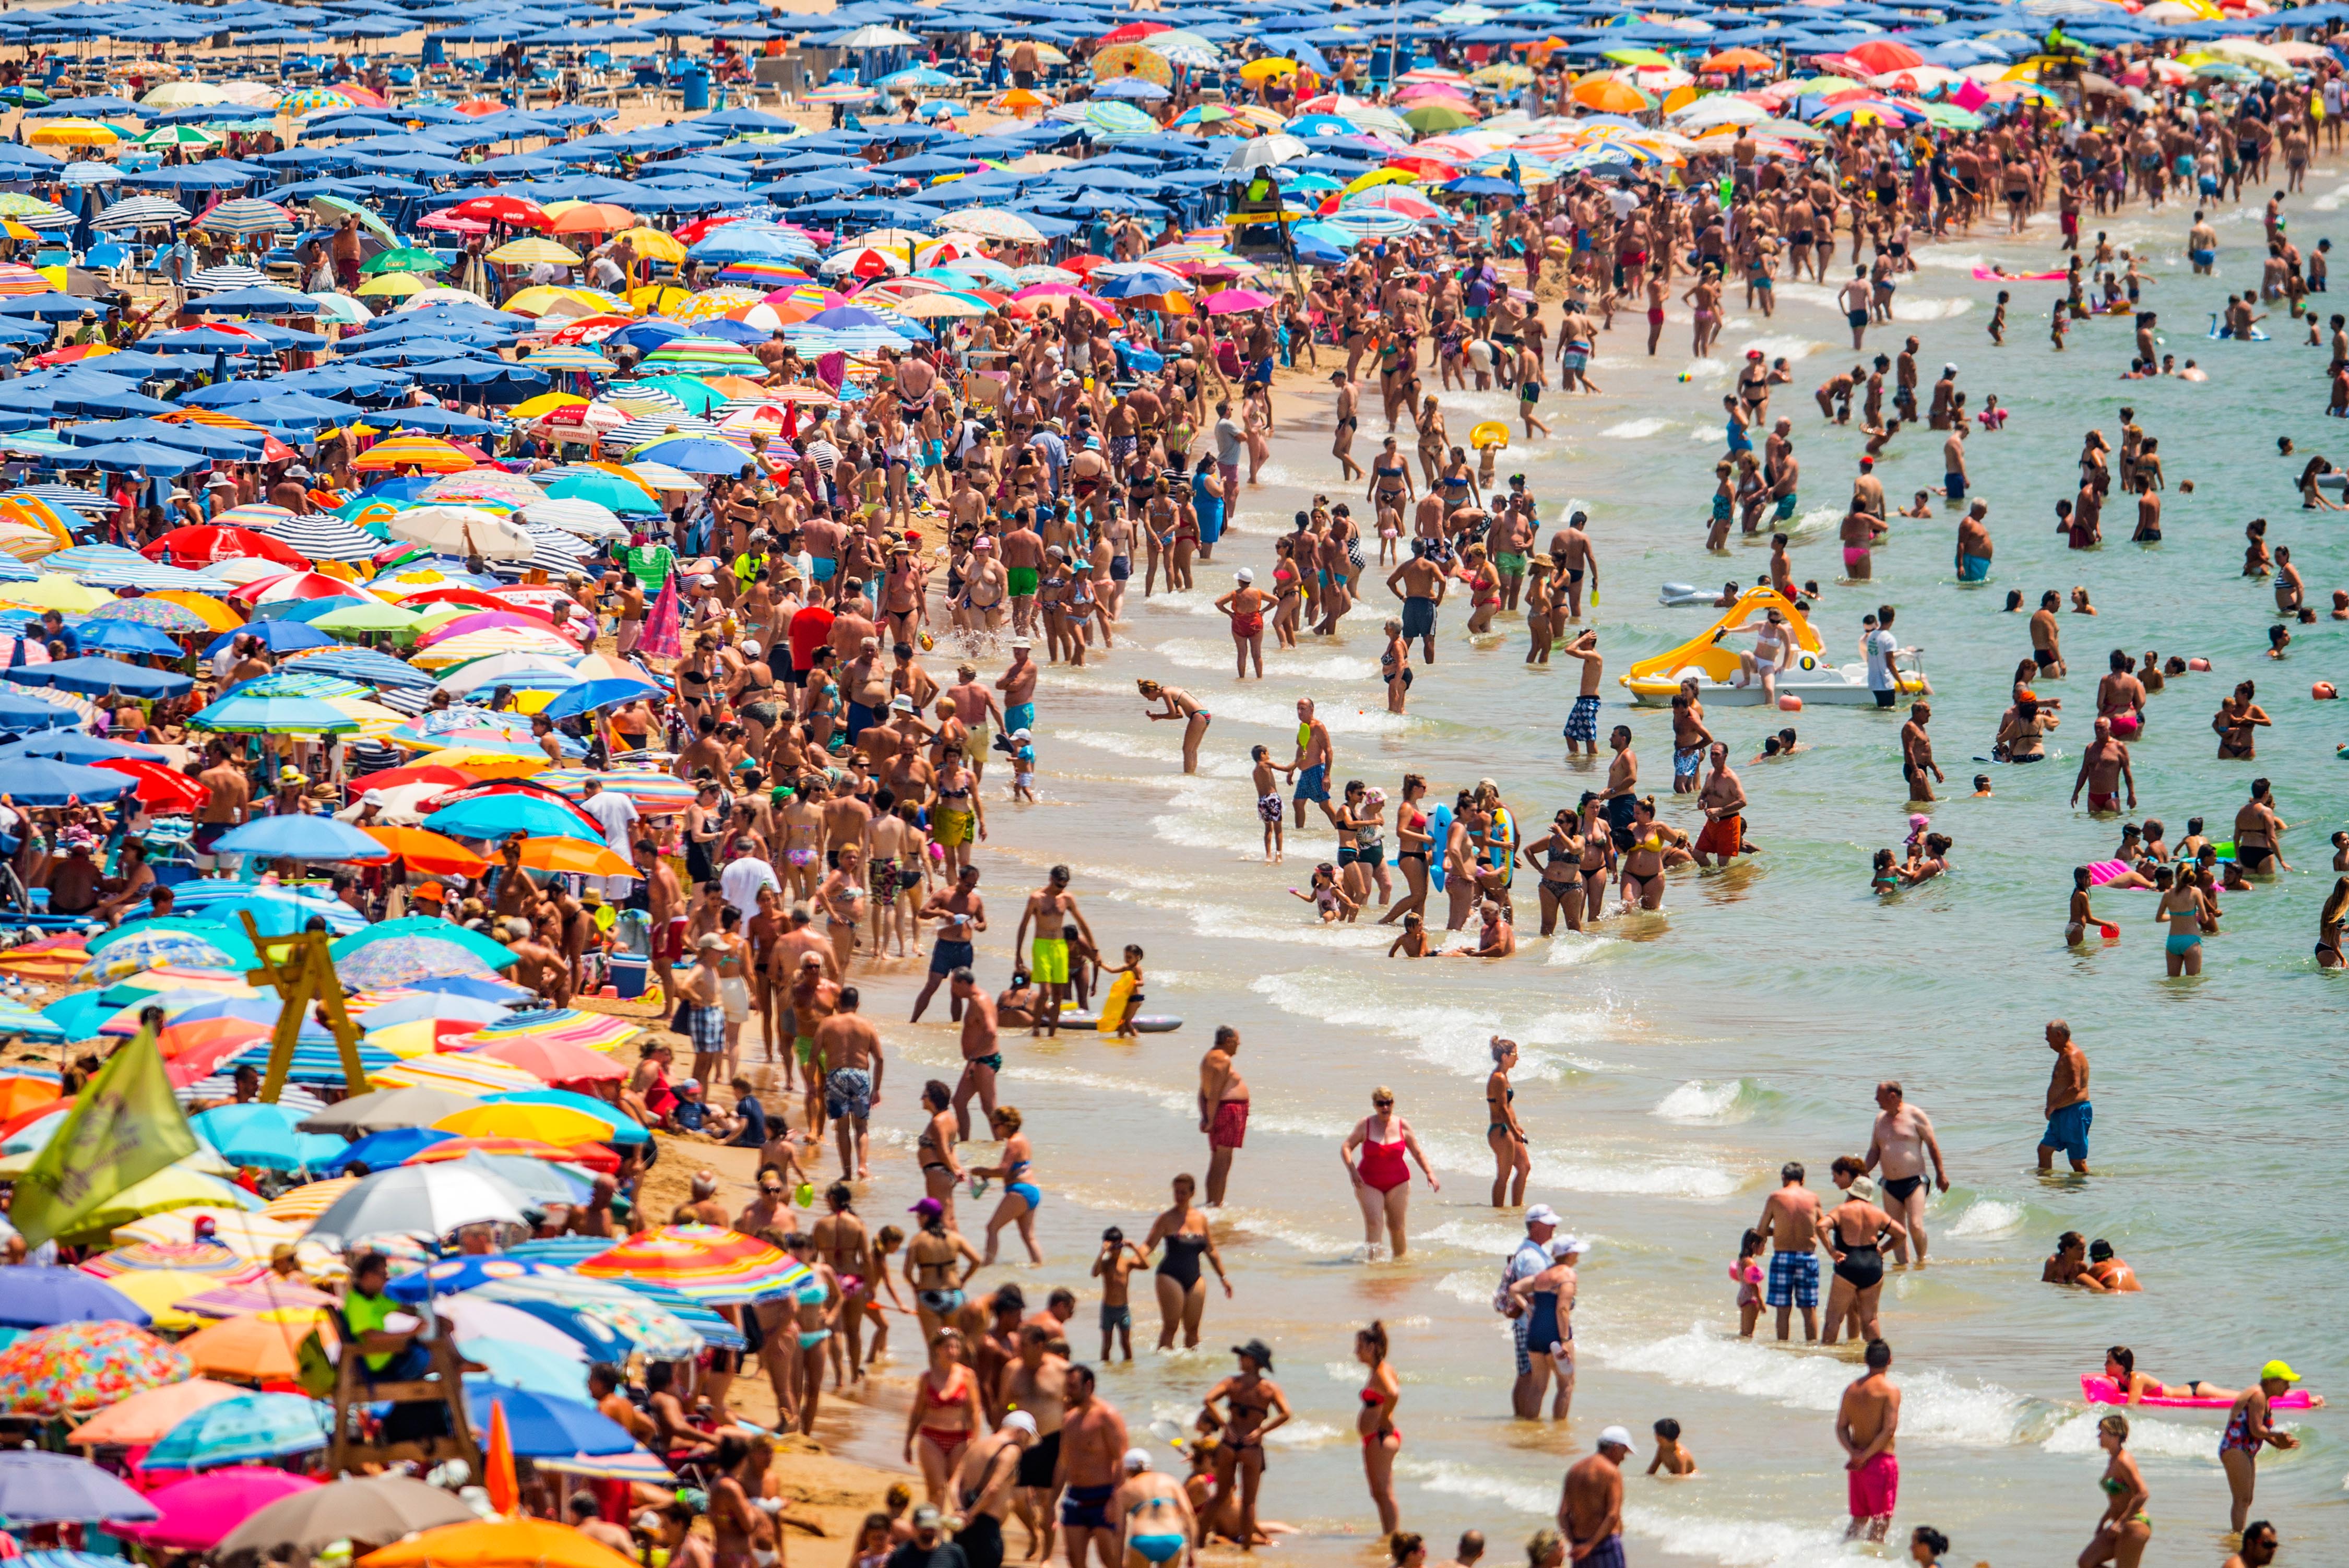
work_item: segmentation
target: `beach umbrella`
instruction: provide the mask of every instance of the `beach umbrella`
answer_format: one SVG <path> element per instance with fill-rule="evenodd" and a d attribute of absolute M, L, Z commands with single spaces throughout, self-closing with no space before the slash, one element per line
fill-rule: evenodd
<path fill-rule="evenodd" d="M 524 526 L 509 516 L 478 507 L 429 505 L 410 508 L 394 514 L 385 525 L 393 538 L 454 553 L 475 552 L 492 560 L 529 560 L 536 552 Z"/>
<path fill-rule="evenodd" d="M 434 1123 L 436 1129 L 465 1137 L 502 1137 L 524 1139 L 557 1145 L 600 1141 L 608 1136 L 599 1119 L 563 1106 L 512 1103 L 493 1104 L 484 1103 L 442 1117 Z"/>
<path fill-rule="evenodd" d="M 317 1480 L 274 1468 L 256 1467 L 222 1470 L 190 1478 L 150 1493 L 147 1500 L 161 1514 L 158 1520 L 123 1528 L 118 1532 L 150 1550 L 202 1552 L 261 1509 L 282 1499 L 318 1489 Z M 316 1440 L 283 1452 L 312 1451 L 326 1443 L 322 1417 L 314 1413 L 313 1421 L 317 1427 Z M 150 1454 L 143 1463 L 149 1469 L 193 1469 Z M 293 1401 L 320 1413 L 325 1408 L 305 1399 Z M 261 1398 L 284 1398 L 287 1396 L 256 1396 Z"/>
<path fill-rule="evenodd" d="M 112 1276 L 114 1287 L 150 1315 L 150 1328 L 177 1334 L 202 1326 L 200 1318 L 179 1307 L 181 1299 L 212 1289 L 220 1284 L 218 1276 L 170 1269 L 138 1269 Z"/>
<path fill-rule="evenodd" d="M 194 1377 L 182 1382 L 156 1387 L 131 1395 L 104 1409 L 73 1430 L 67 1440 L 78 1447 L 142 1447 L 155 1442 L 198 1410 L 209 1406 L 250 1396 L 250 1390 L 210 1379 Z"/>
<path fill-rule="evenodd" d="M 531 793 L 500 793 L 475 797 L 430 814 L 422 824 L 429 830 L 455 838 L 499 841 L 517 831 L 530 837 L 572 838 L 593 843 L 601 843 L 602 834 L 582 819 L 576 809 Z"/>
<path fill-rule="evenodd" d="M 117 1478 L 84 1459 L 27 1449 L 0 1450 L 0 1514 L 14 1530 L 47 1523 L 102 1522 L 136 1523 L 158 1519 L 160 1511 Z M 0 1354 L 1 1367 L 26 1342 L 21 1341 Z"/>
<path fill-rule="evenodd" d="M 468 949 L 455 943 L 420 935 L 399 935 L 368 944 L 335 963 L 345 985 L 364 989 L 382 989 L 409 985 L 415 981 L 457 975 L 483 975 L 493 972 Z"/>
<path fill-rule="evenodd" d="M 311 1231 L 317 1239 L 353 1240 L 379 1233 L 408 1235 L 433 1241 L 467 1224 L 487 1222 L 523 1222 L 523 1197 L 507 1183 L 460 1165 L 400 1167 L 368 1174 L 320 1215 Z"/>
<path fill-rule="evenodd" d="M 426 473 L 446 474 L 464 471 L 474 467 L 474 459 L 447 441 L 429 436 L 406 433 L 379 441 L 352 460 L 354 469 L 368 472 L 394 470 L 411 467 Z"/>
<path fill-rule="evenodd" d="M 243 198 L 223 201 L 195 220 L 195 226 L 212 233 L 240 237 L 295 231 L 302 225 L 286 208 L 264 200 Z"/>
<path fill-rule="evenodd" d="M 486 1430 L 493 1409 L 502 1410 L 515 1456 L 529 1458 L 574 1453 L 606 1454 L 631 1451 L 637 1446 L 628 1432 L 585 1400 L 547 1396 L 477 1378 L 468 1378 L 464 1389 L 471 1421 Z"/>
<path fill-rule="evenodd" d="M 189 1356 L 137 1327 L 122 1322 L 75 1322 L 32 1330 L 0 1350 L 0 1408 L 9 1413 L 44 1417 L 86 1415 L 146 1389 L 181 1381 L 192 1375 Z M 37 1514 L 28 1519 L 10 1491 L 15 1480 L 0 1469 L 0 1514 L 21 1525 L 42 1519 L 104 1517 L 98 1514 Z M 0 1450 L 0 1467 L 16 1455 Z"/>
<path fill-rule="evenodd" d="M 226 969 L 233 966 L 233 955 L 212 942 L 186 930 L 168 930 L 150 933 L 134 931 L 130 936 L 111 944 L 89 959 L 75 975 L 78 981 L 103 981 L 128 977 L 166 964 L 202 969 Z M 5 779 L 5 764 L 0 764 L 0 779 Z"/>
<path fill-rule="evenodd" d="M 545 210 L 537 203 L 525 198 L 508 194 L 496 194 L 471 198 L 446 210 L 451 217 L 543 229 L 549 221 Z"/>
<path fill-rule="evenodd" d="M 9 1269 L 4 1277 L 5 1288 L 0 1288 L 0 1327 L 22 1329 L 77 1322 L 119 1322 L 144 1327 L 151 1321 L 150 1313 L 118 1290 L 78 1268 L 26 1265 Z"/>
<path fill-rule="evenodd" d="M 457 1495 L 403 1474 L 390 1474 L 360 1478 L 344 1478 L 283 1499 L 254 1513 L 218 1542 L 211 1555 L 225 1568 L 247 1568 L 261 1561 L 308 1562 L 342 1541 L 361 1548 L 400 1540 L 407 1536 L 474 1520 L 473 1512 Z"/>
<path fill-rule="evenodd" d="M 554 1037 L 538 1037 L 506 1041 L 482 1047 L 476 1055 L 523 1068 L 550 1085 L 592 1080 L 620 1080 L 628 1078 L 628 1070 L 607 1056 Z"/>
<path fill-rule="evenodd" d="M 312 1114 L 297 1124 L 301 1130 L 350 1135 L 428 1126 L 440 1118 L 469 1108 L 476 1102 L 466 1097 L 434 1088 L 401 1088 L 353 1096 Z"/>
<path fill-rule="evenodd" d="M 258 818 L 224 834 L 215 844 L 216 854 L 256 855 L 264 859 L 283 857 L 316 861 L 378 861 L 386 858 L 383 847 L 359 830 L 332 818 L 305 814 Z M 337 728 L 354 730 L 358 727 L 336 714 Z"/>
<path fill-rule="evenodd" d="M 326 1447 L 332 1434 L 329 1407 L 303 1396 L 267 1392 L 244 1394 L 193 1410 L 156 1442 L 141 1464 L 147 1469 L 196 1471 L 315 1451 Z M 215 1540 L 243 1517 L 242 1513 L 206 1538 Z"/>
<path fill-rule="evenodd" d="M 635 1562 L 564 1524 L 524 1516 L 493 1518 L 432 1529 L 358 1559 L 357 1568 L 629 1568 Z"/>
<path fill-rule="evenodd" d="M 318 1290 L 270 1274 L 265 1274 L 244 1284 L 216 1284 L 211 1289 L 183 1297 L 176 1305 L 180 1311 L 200 1317 L 224 1318 L 275 1310 L 334 1306 L 335 1298 Z M 312 1182 L 293 1190 L 294 1193 L 316 1194 L 320 1209 L 337 1189 L 335 1181 Z"/>
<path fill-rule="evenodd" d="M 466 1360 L 486 1367 L 488 1383 L 573 1400 L 586 1400 L 589 1397 L 585 1347 L 560 1331 L 519 1313 L 510 1315 L 568 1348 L 559 1350 L 535 1343 L 460 1333 L 456 1340 Z M 476 1305 L 482 1311 L 512 1312 L 484 1301 Z M 669 1473 L 662 1467 L 658 1474 L 667 1478 Z"/>
<path fill-rule="evenodd" d="M 315 1326 L 326 1334 L 333 1333 L 329 1315 L 316 1308 L 280 1308 L 228 1318 L 181 1340 L 180 1347 L 194 1368 L 232 1380 L 252 1383 L 293 1380 L 298 1374 L 298 1347 Z"/>
<path fill-rule="evenodd" d="M 386 1293 L 403 1302 L 418 1302 L 429 1295 L 452 1297 L 496 1281 L 523 1278 L 541 1274 L 566 1274 L 567 1267 L 546 1262 L 495 1256 L 467 1255 L 441 1260 L 388 1282 Z M 520 1336 L 540 1337 L 517 1325 L 499 1325 Z M 510 1307 L 497 1309 L 520 1318 Z"/>
<path fill-rule="evenodd" d="M 550 1088 L 494 1093 L 482 1099 L 483 1104 L 533 1104 L 566 1107 L 604 1123 L 608 1130 L 597 1140 L 618 1147 L 650 1142 L 650 1135 L 643 1127 L 608 1103 L 577 1092 Z"/>
<path fill-rule="evenodd" d="M 577 1273 L 587 1278 L 637 1280 L 671 1289 L 706 1305 L 736 1304 L 771 1298 L 794 1289 L 811 1274 L 807 1267 L 767 1243 L 731 1229 L 705 1225 L 674 1225 L 637 1233 L 615 1247 L 574 1265 Z"/>

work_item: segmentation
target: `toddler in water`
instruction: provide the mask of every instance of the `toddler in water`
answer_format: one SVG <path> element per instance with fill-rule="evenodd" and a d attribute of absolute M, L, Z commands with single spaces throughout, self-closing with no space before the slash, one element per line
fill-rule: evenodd
<path fill-rule="evenodd" d="M 1763 1286 L 1765 1275 L 1760 1257 L 1766 1240 L 1759 1230 L 1748 1230 L 1744 1234 L 1739 1256 L 1730 1268 L 1730 1275 L 1738 1287 L 1737 1305 L 1740 1312 L 1742 1337 L 1752 1337 L 1764 1307 Z M 1661 1437 L 1661 1422 L 1658 1430 Z"/>
<path fill-rule="evenodd" d="M 1330 923 L 1350 919 L 1359 907 L 1337 883 L 1334 866 L 1323 861 L 1313 871 L 1309 892 L 1292 888 L 1288 890 L 1292 895 L 1313 905 L 1321 923 Z"/>
<path fill-rule="evenodd" d="M 1664 1417 L 1652 1425 L 1657 1442 L 1656 1453 L 1646 1473 L 1652 1476 L 1660 1470 L 1673 1477 L 1692 1476 L 1698 1472 L 1694 1458 L 1680 1440 L 1682 1429 L 1678 1420 Z"/>
<path fill-rule="evenodd" d="M 1010 738 L 1014 743 L 1012 755 L 1014 771 L 1011 798 L 1035 803 L 1037 799 L 1033 791 L 1036 755 L 1030 730 L 1022 728 L 1013 732 Z"/>
<path fill-rule="evenodd" d="M 1251 749 L 1253 783 L 1257 794 L 1257 812 L 1263 825 L 1266 863 L 1278 863 L 1285 854 L 1284 803 L 1273 782 L 1276 765 L 1270 763 L 1268 747 L 1257 745 Z"/>

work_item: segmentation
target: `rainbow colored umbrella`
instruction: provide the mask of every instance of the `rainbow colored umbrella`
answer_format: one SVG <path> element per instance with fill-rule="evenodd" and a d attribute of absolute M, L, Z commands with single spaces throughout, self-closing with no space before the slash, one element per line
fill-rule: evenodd
<path fill-rule="evenodd" d="M 574 1264 L 575 1272 L 588 1278 L 638 1280 L 674 1290 L 702 1305 L 739 1304 L 774 1297 L 796 1289 L 812 1272 L 772 1245 L 731 1229 L 703 1225 L 676 1225 L 637 1233 L 614 1248 Z"/>
<path fill-rule="evenodd" d="M 584 798 L 586 780 L 599 778 L 605 791 L 631 799 L 644 816 L 683 811 L 697 798 L 693 785 L 672 775 L 636 771 L 598 773 L 589 769 L 566 769 L 546 770 L 534 775 L 533 780 L 574 799 Z"/>
<path fill-rule="evenodd" d="M 82 1264 L 84 1271 L 104 1279 L 132 1271 L 181 1271 L 205 1274 L 227 1274 L 245 1268 L 248 1261 L 230 1248 L 212 1241 L 194 1242 L 140 1242 L 109 1251 Z"/>
<path fill-rule="evenodd" d="M 188 1356 L 141 1329 L 119 1322 L 75 1322 L 28 1332 L 0 1351 L 0 1394 L 10 1414 L 47 1417 L 88 1415 L 144 1390 L 186 1380 L 194 1372 Z"/>

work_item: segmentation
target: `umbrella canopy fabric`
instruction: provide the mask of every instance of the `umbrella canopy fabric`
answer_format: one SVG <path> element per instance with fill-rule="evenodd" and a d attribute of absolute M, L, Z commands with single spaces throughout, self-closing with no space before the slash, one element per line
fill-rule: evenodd
<path fill-rule="evenodd" d="M 316 1451 L 327 1446 L 331 1434 L 330 1410 L 324 1403 L 299 1396 L 264 1391 L 207 1405 L 191 1414 L 157 1441 L 143 1461 L 145 1468 L 194 1471 Z M 208 1542 L 226 1532 L 224 1527 L 205 1538 Z"/>
<path fill-rule="evenodd" d="M 515 1517 L 476 1521 L 429 1531 L 359 1559 L 356 1568 L 514 1568 L 527 1563 L 535 1568 L 631 1568 L 634 1561 L 563 1524 L 533 1518 Z"/>
<path fill-rule="evenodd" d="M 360 830 L 330 817 L 295 814 L 258 818 L 220 837 L 214 847 L 215 853 L 324 861 L 378 861 L 387 857 L 383 847 Z"/>
<path fill-rule="evenodd" d="M 280 1500 L 258 1511 L 220 1540 L 212 1555 L 226 1568 L 246 1568 L 264 1560 L 307 1562 L 337 1542 L 349 1541 L 357 1548 L 397 1542 L 417 1532 L 432 1532 L 473 1521 L 475 1515 L 456 1495 L 403 1474 L 343 1479 Z"/>
<path fill-rule="evenodd" d="M 0 1399 L 8 1412 L 41 1416 L 78 1416 L 98 1410 L 145 1389 L 183 1381 L 192 1374 L 189 1357 L 129 1323 L 66 1323 L 33 1331 L 0 1350 Z M 20 1522 L 32 1522 L 10 1504 L 5 1480 L 0 1480 L 0 1513 Z M 43 1519 L 97 1518 L 98 1514 L 42 1514 Z M 0 1462 L 15 1456 L 0 1453 Z"/>
<path fill-rule="evenodd" d="M 31 1449 L 0 1450 L 0 1515 L 12 1528 L 74 1522 L 144 1522 L 159 1519 L 160 1511 L 117 1478 L 84 1459 Z"/>
<path fill-rule="evenodd" d="M 36 1328 L 80 1321 L 116 1321 L 143 1327 L 151 1322 L 150 1314 L 129 1297 L 79 1268 L 50 1266 L 21 1266 L 9 1270 L 0 1291 L 0 1327 Z"/>
<path fill-rule="evenodd" d="M 374 1091 L 345 1099 L 298 1122 L 299 1130 L 352 1135 L 428 1126 L 440 1118 L 468 1109 L 478 1102 L 464 1096 L 429 1088 L 403 1088 Z"/>
<path fill-rule="evenodd" d="M 317 1489 L 319 1481 L 274 1468 L 254 1467 L 196 1476 L 150 1492 L 147 1500 L 160 1514 L 157 1521 L 124 1527 L 119 1533 L 152 1550 L 203 1551 L 267 1504 Z M 150 1453 L 147 1464 L 152 1469 L 160 1465 Z"/>
<path fill-rule="evenodd" d="M 796 1289 L 811 1274 L 807 1267 L 769 1243 L 730 1229 L 705 1225 L 675 1225 L 635 1234 L 616 1247 L 576 1264 L 578 1274 L 586 1278 L 640 1280 L 672 1289 L 698 1302 L 711 1305 L 737 1304 L 771 1298 Z"/>
<path fill-rule="evenodd" d="M 318 1218 L 310 1233 L 313 1239 L 352 1240 L 376 1234 L 399 1234 L 434 1241 L 467 1224 L 486 1222 L 522 1222 L 526 1203 L 523 1195 L 501 1180 L 459 1164 L 399 1167 L 368 1174 Z"/>
<path fill-rule="evenodd" d="M 494 973 L 465 945 L 433 936 L 401 934 L 371 943 L 336 959 L 336 967 L 346 986 L 359 989 L 381 989 L 407 985 L 418 980 L 452 976 L 489 975 Z M 514 958 L 508 953 L 504 962 L 512 964 Z"/>
<path fill-rule="evenodd" d="M 75 1429 L 67 1440 L 78 1447 L 137 1447 L 154 1443 L 195 1412 L 208 1406 L 246 1396 L 249 1391 L 230 1384 L 199 1377 L 136 1393 L 103 1410 Z"/>
<path fill-rule="evenodd" d="M 470 1377 L 464 1385 L 470 1418 L 478 1428 L 487 1429 L 492 1408 L 502 1408 L 515 1455 L 531 1458 L 573 1453 L 606 1454 L 630 1451 L 637 1446 L 629 1433 L 585 1400 L 547 1396 Z"/>

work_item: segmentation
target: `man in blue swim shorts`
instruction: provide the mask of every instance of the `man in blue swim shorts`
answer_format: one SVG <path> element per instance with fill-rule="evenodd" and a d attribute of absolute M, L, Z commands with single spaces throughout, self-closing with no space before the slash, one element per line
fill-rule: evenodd
<path fill-rule="evenodd" d="M 2089 1065 L 2084 1052 L 2073 1041 L 2067 1022 L 2057 1018 L 2045 1025 L 2044 1038 L 2056 1057 L 2045 1098 L 2046 1126 L 2037 1150 L 2039 1171 L 2052 1171 L 2054 1155 L 2060 1150 L 2066 1154 L 2074 1173 L 2088 1174 L 2088 1140 L 2094 1110 L 2089 1097 Z"/>
<path fill-rule="evenodd" d="M 1329 774 L 1335 754 L 1327 725 L 1316 717 L 1313 699 L 1299 699 L 1295 707 L 1299 720 L 1296 740 L 1296 756 L 1288 766 L 1296 779 L 1292 797 L 1297 827 L 1304 828 L 1308 801 L 1319 804 L 1325 814 L 1335 820 L 1330 807 Z"/>

